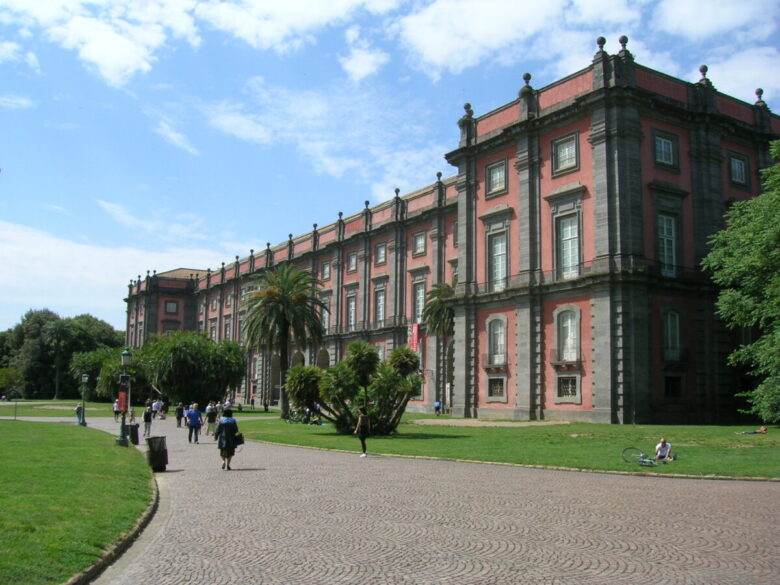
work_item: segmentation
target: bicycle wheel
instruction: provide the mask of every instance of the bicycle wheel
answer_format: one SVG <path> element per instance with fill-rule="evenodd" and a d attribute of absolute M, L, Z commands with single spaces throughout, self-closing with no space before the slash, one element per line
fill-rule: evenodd
<path fill-rule="evenodd" d="M 621 455 L 624 461 L 630 463 L 638 463 L 643 460 L 647 460 L 647 456 L 639 449 L 635 447 L 628 447 L 623 450 Z"/>

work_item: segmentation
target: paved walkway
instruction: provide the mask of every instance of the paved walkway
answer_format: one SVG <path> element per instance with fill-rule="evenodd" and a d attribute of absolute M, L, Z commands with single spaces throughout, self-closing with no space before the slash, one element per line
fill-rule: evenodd
<path fill-rule="evenodd" d="M 170 461 L 166 472 L 156 474 L 161 496 L 160 508 L 148 528 L 126 554 L 93 583 L 97 585 L 384 585 L 419 584 L 638 585 L 780 585 L 780 483 L 695 480 L 571 472 L 370 455 L 364 459 L 352 454 L 286 447 L 249 442 L 235 458 L 233 472 L 222 471 L 215 442 L 205 436 L 200 445 L 188 444 L 185 429 L 176 429 L 174 419 L 154 422 L 153 432 L 166 435 Z M 116 432 L 114 420 L 92 418 L 90 426 Z"/>

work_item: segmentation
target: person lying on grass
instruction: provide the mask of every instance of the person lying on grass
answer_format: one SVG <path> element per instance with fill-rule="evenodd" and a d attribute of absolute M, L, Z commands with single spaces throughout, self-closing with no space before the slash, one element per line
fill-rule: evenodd
<path fill-rule="evenodd" d="M 749 435 L 756 434 L 766 434 L 768 430 L 766 426 L 763 426 L 756 430 L 744 431 L 743 431 L 735 433 L 736 434 L 745 434 Z"/>

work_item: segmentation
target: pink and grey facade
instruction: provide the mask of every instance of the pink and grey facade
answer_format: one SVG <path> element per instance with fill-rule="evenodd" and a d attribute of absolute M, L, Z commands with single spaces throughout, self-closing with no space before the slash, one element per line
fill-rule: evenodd
<path fill-rule="evenodd" d="M 741 378 L 724 360 L 738 339 L 714 316 L 715 289 L 698 267 L 708 250 L 708 237 L 723 227 L 723 213 L 732 202 L 756 196 L 760 189 L 759 170 L 771 165 L 767 145 L 780 134 L 780 121 L 760 98 L 752 105 L 717 92 L 702 67 L 702 79 L 691 84 L 638 65 L 625 47 L 617 55 L 607 55 L 601 38 L 591 66 L 539 90 L 531 87 L 528 74 L 516 100 L 478 117 L 467 103 L 457 147 L 445 156 L 458 173 L 415 192 L 363 210 L 289 240 L 213 271 L 179 269 L 131 282 L 128 297 L 128 342 L 138 348 L 149 335 L 174 329 L 173 300 L 179 303 L 178 329 L 206 331 L 212 338 L 241 340 L 241 298 L 252 286 L 251 275 L 287 260 L 314 271 L 323 282 L 322 296 L 330 310 L 324 319 L 328 334 L 323 347 L 296 353 L 292 361 L 328 366 L 340 360 L 348 344 L 357 339 L 373 342 L 384 356 L 399 345 L 414 344 L 422 355 L 424 384 L 409 409 L 431 411 L 438 400 L 456 416 L 529 420 L 558 419 L 610 422 L 715 422 L 731 418 Z M 452 282 L 457 275 L 453 337 L 442 341 L 427 333 L 420 317 L 426 294 L 435 283 Z M 252 354 L 244 394 L 273 399 L 278 391 L 278 359 L 261 353 Z"/>

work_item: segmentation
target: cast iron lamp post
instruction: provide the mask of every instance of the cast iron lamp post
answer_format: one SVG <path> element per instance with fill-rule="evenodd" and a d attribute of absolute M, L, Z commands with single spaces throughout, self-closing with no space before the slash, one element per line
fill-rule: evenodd
<path fill-rule="evenodd" d="M 85 373 L 81 375 L 82 389 L 82 406 L 81 419 L 78 423 L 82 426 L 87 426 L 85 415 L 86 411 L 85 406 L 85 396 L 87 388 L 87 384 L 89 379 L 89 375 Z"/>
<path fill-rule="evenodd" d="M 123 373 L 120 380 L 127 385 L 128 394 L 126 403 L 122 411 L 122 417 L 120 429 L 120 434 L 116 441 L 118 445 L 127 447 L 129 443 L 126 433 L 126 416 L 127 412 L 130 407 L 130 378 L 127 372 L 127 369 L 131 362 L 132 355 L 128 347 L 121 354 L 121 364 L 123 367 Z"/>

